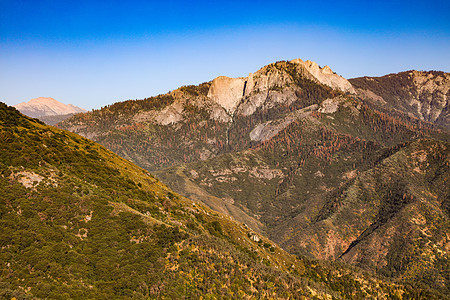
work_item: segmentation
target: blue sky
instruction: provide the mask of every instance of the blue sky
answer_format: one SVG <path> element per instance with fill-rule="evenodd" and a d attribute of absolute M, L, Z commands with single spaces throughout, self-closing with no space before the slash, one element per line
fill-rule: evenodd
<path fill-rule="evenodd" d="M 298 58 L 313 60 L 322 66 L 328 65 L 337 73 L 347 78 L 362 76 L 377 76 L 412 69 L 450 71 L 450 1 L 192 1 L 55 1 L 40 1 L 0 0 L 0 101 L 12 105 L 38 97 L 52 97 L 64 103 L 70 103 L 89 109 L 128 99 L 139 99 L 167 92 L 183 85 L 198 84 L 221 75 L 233 77 L 244 76 L 271 62 Z"/>

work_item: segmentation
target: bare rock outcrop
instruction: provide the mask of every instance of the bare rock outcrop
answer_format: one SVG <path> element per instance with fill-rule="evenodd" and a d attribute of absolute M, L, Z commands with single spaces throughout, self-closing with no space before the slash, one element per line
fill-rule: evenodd
<path fill-rule="evenodd" d="M 314 104 L 305 108 L 292 112 L 282 119 L 277 120 L 273 120 L 263 123 L 259 124 L 250 132 L 249 136 L 252 141 L 266 141 L 270 139 L 276 135 L 294 121 L 298 119 L 302 119 L 308 117 L 310 113 L 318 110 L 318 105 Z"/>
<path fill-rule="evenodd" d="M 248 77 L 244 78 L 232 78 L 221 76 L 214 79 L 208 93 L 208 98 L 212 100 L 225 109 L 228 114 L 233 115 L 251 115 L 259 108 L 269 109 L 279 103 L 284 103 L 288 105 L 296 99 L 296 94 L 299 90 L 299 87 L 295 85 L 291 71 L 301 75 L 303 77 L 341 91 L 351 93 L 356 93 L 349 81 L 333 72 L 328 66 L 321 68 L 314 62 L 297 59 L 286 63 L 285 68 L 272 64 L 264 67 L 254 73 L 250 73 Z"/>
<path fill-rule="evenodd" d="M 182 115 L 184 108 L 184 101 L 176 99 L 171 105 L 170 105 L 166 107 L 160 112 L 155 116 L 154 120 L 158 123 L 162 125 L 167 125 L 171 124 L 176 123 L 184 119 L 183 114 Z"/>
<path fill-rule="evenodd" d="M 266 66 L 253 74 L 250 73 L 246 81 L 245 89 L 243 92 L 244 96 L 241 103 L 238 108 L 237 114 L 243 115 L 245 116 L 253 114 L 257 108 L 262 107 L 266 109 L 270 108 L 279 103 L 284 103 L 288 104 L 296 99 L 295 93 L 298 88 L 293 83 L 291 76 L 283 70 L 280 70 L 276 68 L 270 68 Z"/>
<path fill-rule="evenodd" d="M 417 108 L 417 113 L 422 120 L 427 120 L 434 123 L 438 118 L 443 117 L 443 111 L 448 110 L 448 106 L 450 95 L 450 73 L 445 73 L 437 75 L 436 74 L 417 71 L 413 71 L 409 74 L 412 76 L 414 84 L 417 90 L 418 97 L 412 97 L 409 104 L 410 105 Z"/>
<path fill-rule="evenodd" d="M 321 83 L 325 85 L 330 86 L 331 88 L 340 90 L 344 92 L 352 93 L 356 93 L 356 91 L 348 80 L 340 76 L 333 72 L 329 66 L 327 66 L 320 68 L 318 64 L 312 61 L 304 61 L 300 59 L 295 59 L 290 62 L 304 65 L 308 71 Z"/>
<path fill-rule="evenodd" d="M 243 96 L 246 80 L 243 78 L 232 78 L 224 76 L 221 76 L 214 79 L 212 83 L 208 93 L 208 97 L 223 107 L 228 113 L 232 114 L 235 110 Z"/>

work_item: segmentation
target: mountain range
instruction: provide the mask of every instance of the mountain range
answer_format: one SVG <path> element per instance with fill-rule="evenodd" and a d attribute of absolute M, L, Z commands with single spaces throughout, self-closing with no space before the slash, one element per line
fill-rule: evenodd
<path fill-rule="evenodd" d="M 2 237 L 2 295 L 47 298 L 66 293 L 67 297 L 167 298 L 198 297 L 210 294 L 215 298 L 348 298 L 449 299 L 450 191 L 450 139 L 448 118 L 449 74 L 442 72 L 409 71 L 380 77 L 342 78 L 327 66 L 321 67 L 314 62 L 297 59 L 270 64 L 243 78 L 220 77 L 196 86 L 184 86 L 169 93 L 144 99 L 119 102 L 90 112 L 77 114 L 57 124 L 58 129 L 25 117 L 12 108 L 2 105 L 1 132 L 3 144 L 1 150 L 2 228 L 6 228 Z M 36 257 L 49 258 L 40 263 Z"/>
<path fill-rule="evenodd" d="M 408 282 L 418 282 L 448 292 L 449 214 L 449 125 L 448 120 L 449 74 L 442 72 L 409 71 L 380 77 L 366 77 L 346 80 L 326 66 L 322 68 L 313 62 L 298 59 L 270 64 L 244 78 L 220 77 L 197 86 L 185 86 L 166 94 L 141 100 L 120 102 L 86 114 L 78 115 L 57 125 L 95 140 L 123 157 L 152 172 L 165 183 L 179 193 L 232 217 L 273 240 L 290 253 L 305 255 L 312 258 L 347 262 L 387 277 Z"/>

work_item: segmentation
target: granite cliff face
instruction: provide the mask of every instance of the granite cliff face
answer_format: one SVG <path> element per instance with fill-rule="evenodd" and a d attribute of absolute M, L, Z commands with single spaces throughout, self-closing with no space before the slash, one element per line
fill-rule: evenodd
<path fill-rule="evenodd" d="M 232 114 L 235 110 L 238 105 L 244 94 L 246 83 L 245 79 L 241 78 L 232 78 L 221 76 L 213 80 L 210 88 L 208 92 L 208 97 L 221 106 L 229 113 Z"/>
<path fill-rule="evenodd" d="M 63 115 L 79 113 L 88 112 L 84 109 L 70 104 L 66 105 L 52 98 L 48 97 L 39 97 L 31 100 L 27 102 L 23 102 L 13 106 L 24 114 L 31 117 L 36 118 L 47 116 Z"/>
<path fill-rule="evenodd" d="M 300 58 L 290 61 L 305 66 L 308 71 L 321 83 L 330 86 L 331 88 L 341 90 L 341 91 L 354 94 L 355 90 L 349 81 L 333 72 L 329 66 L 322 67 L 324 68 L 319 67 L 317 63 L 308 60 L 303 62 Z"/>
<path fill-rule="evenodd" d="M 327 66 L 320 68 L 317 63 L 306 60 L 296 59 L 289 62 L 289 68 L 273 68 L 277 64 L 266 66 L 254 73 L 250 73 L 248 77 L 242 78 L 232 78 L 221 76 L 213 80 L 210 89 L 208 93 L 208 97 L 220 105 L 230 114 L 238 114 L 246 116 L 253 114 L 259 108 L 268 109 L 280 103 L 289 105 L 296 97 L 295 93 L 301 90 L 295 86 L 295 74 L 346 93 L 356 93 L 351 84 L 344 78 L 336 74 Z"/>
<path fill-rule="evenodd" d="M 407 113 L 419 119 L 440 125 L 449 129 L 450 127 L 450 110 L 449 106 L 450 92 L 450 73 L 439 72 L 435 71 L 426 72 L 413 70 L 379 77 L 365 77 L 350 79 L 350 81 L 362 98 L 376 105 L 383 107 L 390 107 Z"/>

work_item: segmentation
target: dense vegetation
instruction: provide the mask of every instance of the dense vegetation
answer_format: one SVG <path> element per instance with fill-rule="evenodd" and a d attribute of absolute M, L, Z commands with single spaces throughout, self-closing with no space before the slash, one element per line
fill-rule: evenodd
<path fill-rule="evenodd" d="M 34 119 L 26 118 L 13 108 L 0 103 L 0 243 L 0 298 L 32 299 L 39 298 L 64 299 L 117 299 L 250 298 L 298 299 L 303 297 L 320 299 L 329 297 L 336 298 L 360 299 L 385 297 L 410 299 L 420 294 L 438 299 L 439 294 L 422 289 L 384 282 L 358 270 L 344 265 L 326 264 L 304 258 L 296 259 L 265 238 L 257 235 L 245 225 L 236 224 L 227 217 L 213 212 L 199 204 L 178 196 L 145 171 L 111 153 L 101 146 L 74 134 L 47 126 Z"/>

